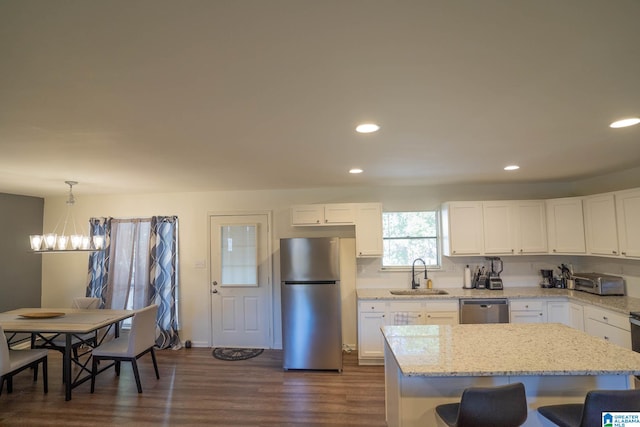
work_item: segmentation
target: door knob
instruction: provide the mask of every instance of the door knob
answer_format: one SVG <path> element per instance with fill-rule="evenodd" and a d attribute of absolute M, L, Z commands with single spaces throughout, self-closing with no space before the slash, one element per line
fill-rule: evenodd
<path fill-rule="evenodd" d="M 211 294 L 215 294 L 219 292 L 218 291 L 217 289 L 213 289 L 211 292 L 213 293 Z"/>

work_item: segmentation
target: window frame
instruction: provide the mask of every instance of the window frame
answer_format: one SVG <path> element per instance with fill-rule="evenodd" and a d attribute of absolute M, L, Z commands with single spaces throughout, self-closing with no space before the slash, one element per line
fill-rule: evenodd
<path fill-rule="evenodd" d="M 427 265 L 427 271 L 437 271 L 442 270 L 443 266 L 442 261 L 442 241 L 441 218 L 440 210 L 433 209 L 435 210 L 415 210 L 399 211 L 401 210 L 383 212 L 382 231 L 383 255 L 381 258 L 381 270 L 386 271 L 411 271 L 412 265 L 384 265 L 386 243 L 388 240 L 401 239 L 409 239 L 424 240 L 435 239 L 436 245 L 435 243 L 437 264 Z M 384 218 L 385 214 L 401 214 L 404 213 L 431 213 L 434 215 L 435 223 L 435 236 L 429 237 L 408 236 L 391 238 L 386 236 L 385 222 Z"/>

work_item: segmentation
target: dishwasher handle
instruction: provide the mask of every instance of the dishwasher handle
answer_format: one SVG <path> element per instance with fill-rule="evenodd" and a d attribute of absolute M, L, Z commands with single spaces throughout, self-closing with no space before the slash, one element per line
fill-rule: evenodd
<path fill-rule="evenodd" d="M 474 305 L 478 305 L 482 307 L 489 307 L 492 305 L 508 305 L 508 299 L 460 299 L 460 306 L 464 306 L 466 305 L 470 306 Z"/>

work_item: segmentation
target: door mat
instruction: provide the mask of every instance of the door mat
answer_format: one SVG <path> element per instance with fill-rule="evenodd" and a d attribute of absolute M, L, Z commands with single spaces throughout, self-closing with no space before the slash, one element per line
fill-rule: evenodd
<path fill-rule="evenodd" d="M 246 360 L 258 356 L 263 353 L 263 349 L 232 348 L 215 348 L 213 351 L 213 357 L 220 360 L 231 361 Z"/>

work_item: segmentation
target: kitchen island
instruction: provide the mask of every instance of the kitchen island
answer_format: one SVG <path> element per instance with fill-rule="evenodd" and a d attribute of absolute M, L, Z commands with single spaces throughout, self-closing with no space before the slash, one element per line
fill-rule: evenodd
<path fill-rule="evenodd" d="M 458 401 L 465 387 L 500 385 L 517 382 L 525 383 L 529 413 L 525 426 L 552 426 L 535 411 L 538 406 L 559 403 L 581 403 L 587 391 L 593 389 L 634 389 L 634 375 L 640 375 L 640 354 L 620 347 L 561 324 L 485 324 L 481 325 L 439 325 L 383 326 L 385 342 L 386 417 L 388 426 L 436 426 L 435 405 Z"/>

